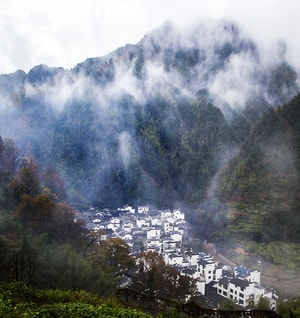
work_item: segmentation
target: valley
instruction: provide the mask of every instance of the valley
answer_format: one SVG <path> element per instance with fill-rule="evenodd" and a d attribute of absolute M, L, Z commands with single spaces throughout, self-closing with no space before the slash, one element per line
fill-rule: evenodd
<path fill-rule="evenodd" d="M 204 21 L 184 30 L 169 22 L 147 34 L 137 43 L 124 46 L 102 57 L 88 58 L 69 69 L 38 64 L 27 72 L 21 70 L 0 76 L 0 201 L 3 253 L 7 261 L 1 270 L 4 274 L 13 264 L 14 256 L 18 255 L 20 263 L 24 264 L 21 251 L 27 251 L 31 257 L 30 269 L 36 268 L 32 264 L 42 264 L 40 272 L 27 271 L 26 279 L 36 286 L 89 288 L 112 294 L 117 283 L 111 277 L 118 271 L 106 265 L 115 260 L 101 258 L 104 246 L 94 246 L 96 238 L 88 231 L 98 222 L 98 231 L 109 230 L 113 233 L 122 222 L 115 215 L 114 222 L 103 224 L 107 212 L 99 211 L 98 220 L 86 218 L 87 227 L 77 219 L 74 206 L 93 205 L 115 211 L 126 204 L 137 207 L 147 201 L 156 211 L 177 210 L 184 211 L 186 223 L 170 225 L 172 235 L 181 241 L 189 240 L 202 251 L 201 242 L 205 240 L 215 245 L 214 257 L 225 257 L 237 265 L 241 264 L 262 272 L 262 280 L 268 286 L 277 286 L 282 295 L 295 294 L 299 288 L 300 196 L 300 77 L 298 69 L 280 45 L 271 49 L 273 58 L 267 58 L 259 43 L 245 34 L 240 26 L 228 20 L 218 20 L 207 25 Z M 163 243 L 155 237 L 156 229 L 142 232 L 144 217 L 137 221 L 127 214 L 119 236 L 139 253 L 148 247 L 143 245 L 146 237 L 155 251 L 163 249 Z M 78 280 L 78 285 L 72 283 L 71 272 L 81 277 L 84 267 L 90 280 Z M 70 255 L 77 260 L 77 267 L 71 270 Z M 15 273 L 9 269 L 6 280 L 15 278 Z M 189 237 L 189 228 L 191 224 L 193 238 Z M 128 248 L 118 241 L 125 252 Z M 113 282 L 109 287 L 104 282 Z M 137 227 L 137 233 L 130 232 Z M 112 233 L 102 233 L 103 237 Z"/>

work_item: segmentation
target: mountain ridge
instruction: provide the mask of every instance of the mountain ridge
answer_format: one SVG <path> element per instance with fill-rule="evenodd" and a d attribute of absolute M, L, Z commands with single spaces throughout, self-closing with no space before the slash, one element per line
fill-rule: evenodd
<path fill-rule="evenodd" d="M 126 45 L 103 57 L 89 58 L 69 70 L 41 65 L 32 68 L 27 74 L 22 71 L 0 76 L 1 113 L 0 124 L 0 136 L 15 140 L 23 155 L 34 159 L 43 167 L 51 166 L 65 181 L 70 202 L 95 203 L 102 206 L 118 206 L 148 202 L 164 207 L 182 203 L 195 207 L 208 198 L 208 193 L 225 165 L 235 162 L 237 148 L 243 151 L 257 126 L 274 107 L 285 104 L 299 92 L 299 74 L 288 62 L 284 54 L 279 54 L 266 64 L 258 45 L 244 34 L 237 25 L 227 21 L 217 21 L 209 24 L 201 23 L 196 27 L 188 29 L 178 29 L 170 22 L 148 34 L 135 45 Z M 237 183 L 230 177 L 222 183 L 228 188 L 228 183 Z M 223 191 L 222 197 L 229 200 L 230 196 Z"/>

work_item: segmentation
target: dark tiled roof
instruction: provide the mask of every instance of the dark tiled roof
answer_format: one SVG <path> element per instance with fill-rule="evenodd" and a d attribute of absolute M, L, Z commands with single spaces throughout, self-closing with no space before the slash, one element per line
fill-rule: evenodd
<path fill-rule="evenodd" d="M 243 280 L 238 278 L 233 278 L 230 280 L 230 284 L 231 283 L 242 288 L 245 288 L 249 286 L 250 284 L 247 280 Z"/>
<path fill-rule="evenodd" d="M 198 264 L 203 265 L 201 266 L 206 266 L 208 264 L 207 261 L 206 261 L 202 259 L 201 258 L 198 262 Z"/>
<path fill-rule="evenodd" d="M 181 272 L 188 275 L 194 275 L 195 273 L 195 271 L 189 268 L 186 268 Z"/>
<path fill-rule="evenodd" d="M 223 277 L 219 280 L 219 284 L 223 285 L 228 286 L 229 280 L 227 277 Z"/>

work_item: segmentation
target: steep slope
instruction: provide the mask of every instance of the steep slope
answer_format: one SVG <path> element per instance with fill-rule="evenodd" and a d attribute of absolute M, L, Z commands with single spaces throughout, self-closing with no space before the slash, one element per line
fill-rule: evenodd
<path fill-rule="evenodd" d="M 229 21 L 204 21 L 193 27 L 179 29 L 169 22 L 145 36 L 138 44 L 125 46 L 104 57 L 89 58 L 72 69 L 50 68 L 44 65 L 36 66 L 27 74 L 21 71 L 12 74 L 0 76 L 0 136 L 13 138 L 26 156 L 35 158 L 43 167 L 52 166 L 65 180 L 71 202 L 95 202 L 102 206 L 118 206 L 122 204 L 150 201 L 160 205 L 168 205 L 179 200 L 195 204 L 205 198 L 209 187 L 225 158 L 241 143 L 245 140 L 255 124 L 267 110 L 288 100 L 300 90 L 297 84 L 298 75 L 282 54 L 265 64 L 264 59 L 254 41 L 246 37 L 238 27 Z"/>
<path fill-rule="evenodd" d="M 285 106 L 269 110 L 257 125 L 237 156 L 231 161 L 227 170 L 223 175 L 222 194 L 224 200 L 231 203 L 230 218 L 230 223 L 237 237 L 246 235 L 250 238 L 259 241 L 277 240 L 299 242 L 300 238 L 299 230 L 300 222 L 299 189 L 300 181 L 300 94 Z"/>

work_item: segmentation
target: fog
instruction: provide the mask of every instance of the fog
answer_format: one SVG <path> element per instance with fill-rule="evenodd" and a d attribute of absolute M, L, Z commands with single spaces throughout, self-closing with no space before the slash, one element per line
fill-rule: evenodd
<path fill-rule="evenodd" d="M 141 156 L 140 141 L 137 137 L 136 119 L 137 113 L 147 114 L 147 105 L 158 97 L 170 108 L 164 111 L 163 123 L 166 136 L 176 136 L 176 127 L 172 121 L 179 115 L 178 107 L 185 101 L 191 103 L 199 98 L 197 94 L 200 90 L 206 90 L 208 101 L 220 108 L 227 119 L 235 112 L 239 115 L 246 109 L 250 98 L 257 97 L 273 106 L 289 101 L 299 90 L 299 74 L 294 70 L 296 78 L 291 75 L 288 84 L 275 92 L 269 88 L 272 79 L 272 71 L 283 63 L 289 64 L 290 49 L 283 40 L 268 47 L 262 46 L 246 34 L 241 27 L 226 19 L 217 20 L 204 19 L 196 24 L 178 25 L 172 22 L 167 22 L 143 37 L 137 45 L 127 45 L 103 57 L 88 59 L 70 70 L 49 68 L 44 65 L 33 69 L 22 78 L 18 77 L 1 77 L 0 102 L 1 121 L 0 136 L 14 139 L 24 154 L 29 154 L 28 143 L 33 147 L 35 156 L 46 165 L 54 164 L 68 184 L 75 189 L 81 189 L 89 200 L 101 201 L 101 197 L 109 196 L 109 191 L 115 192 L 111 196 L 118 196 L 118 192 L 109 188 L 110 179 L 118 178 L 118 183 L 125 178 L 129 184 L 131 179 L 126 174 L 133 169 L 139 170 L 139 187 L 144 187 L 144 197 L 157 195 L 154 189 L 157 182 L 138 162 Z M 214 195 L 220 172 L 236 149 L 231 148 L 215 155 L 215 160 L 219 162 L 218 168 L 207 189 L 210 198 Z M 69 159 L 76 163 L 75 167 L 66 166 Z M 149 135 L 154 143 L 157 136 Z M 133 182 L 129 187 L 138 186 Z M 144 127 L 142 133 L 148 133 Z M 153 158 L 154 163 L 159 158 Z M 56 149 L 59 145 L 63 149 Z"/>

